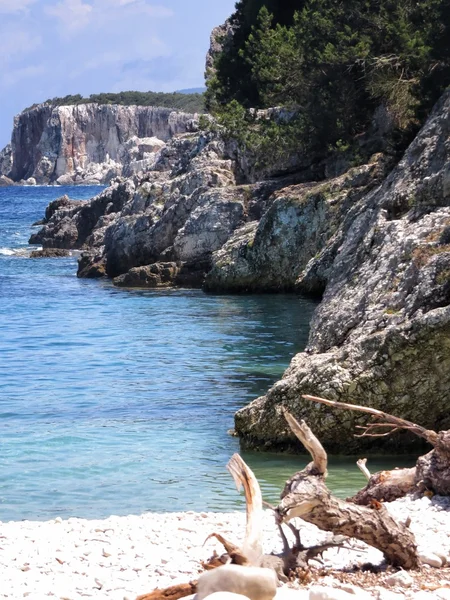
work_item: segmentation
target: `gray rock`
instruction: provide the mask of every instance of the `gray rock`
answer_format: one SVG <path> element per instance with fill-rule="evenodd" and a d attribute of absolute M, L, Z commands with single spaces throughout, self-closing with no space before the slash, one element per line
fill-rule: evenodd
<path fill-rule="evenodd" d="M 277 192 L 272 203 L 261 219 L 256 229 L 248 228 L 239 231 L 213 256 L 213 268 L 207 279 L 208 288 L 224 289 L 241 291 L 246 290 L 293 290 L 309 261 L 320 253 L 342 225 L 344 218 L 354 204 L 379 182 L 383 172 L 376 159 L 371 164 L 354 169 L 342 176 L 321 184 L 300 184 L 284 188 Z"/>
<path fill-rule="evenodd" d="M 440 568 L 443 566 L 443 562 L 441 558 L 435 554 L 431 552 L 427 551 L 420 551 L 419 554 L 419 559 L 422 564 L 430 566 L 436 568 Z"/>
<path fill-rule="evenodd" d="M 70 255 L 69 249 L 67 250 L 56 248 L 46 248 L 48 249 L 38 250 L 32 251 L 30 255 L 31 258 L 57 258 L 66 257 Z"/>
<path fill-rule="evenodd" d="M 14 185 L 14 183 L 11 179 L 4 175 L 1 175 L 0 178 L 0 187 L 9 187 L 13 185 Z"/>
<path fill-rule="evenodd" d="M 397 587 L 408 588 L 412 586 L 414 582 L 413 578 L 408 572 L 404 571 L 399 571 L 399 572 L 392 574 L 385 578 L 385 584 L 392 587 Z"/>

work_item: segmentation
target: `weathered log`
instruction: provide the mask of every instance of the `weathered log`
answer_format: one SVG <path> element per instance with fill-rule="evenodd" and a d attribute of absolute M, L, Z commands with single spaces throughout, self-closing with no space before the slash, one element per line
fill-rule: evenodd
<path fill-rule="evenodd" d="M 370 505 L 375 500 L 380 501 L 390 502 L 395 500 L 417 490 L 416 483 L 416 468 L 397 469 L 378 472 L 370 476 L 367 485 L 348 500 L 360 505 Z"/>
<path fill-rule="evenodd" d="M 298 423 L 292 415 L 286 418 L 294 433 L 310 452 L 313 460 L 303 471 L 297 473 L 288 481 L 282 494 L 282 499 L 276 510 L 281 521 L 288 521 L 296 516 L 314 524 L 321 529 L 345 536 L 357 538 L 382 551 L 387 561 L 394 565 L 408 569 L 417 568 L 419 564 L 415 539 L 412 533 L 404 526 L 396 522 L 381 503 L 374 504 L 371 508 L 357 505 L 340 500 L 332 496 L 325 483 L 326 472 L 325 451 L 319 441 L 304 422 Z"/>
<path fill-rule="evenodd" d="M 246 501 L 247 522 L 245 538 L 241 549 L 223 538 L 220 534 L 213 534 L 226 548 L 229 561 L 233 564 L 270 568 L 274 571 L 281 582 L 285 582 L 300 570 L 308 569 L 308 561 L 320 554 L 330 547 L 342 546 L 346 539 L 342 538 L 334 538 L 322 544 L 311 547 L 306 547 L 301 543 L 299 530 L 289 523 L 289 527 L 294 534 L 295 541 L 293 546 L 291 547 L 280 523 L 278 525 L 283 544 L 283 551 L 278 554 L 263 554 L 262 546 L 263 526 L 263 502 L 259 484 L 253 472 L 238 454 L 234 454 L 230 460 L 227 466 L 235 481 L 238 491 L 243 485 Z M 313 472 L 320 470 L 322 466 L 326 469 L 327 456 L 322 447 L 317 446 L 315 438 L 309 438 L 305 430 L 305 437 L 311 445 L 317 465 L 312 463 L 310 467 Z M 223 556 L 218 560 L 224 560 Z M 291 426 L 295 427 L 293 421 Z"/>
<path fill-rule="evenodd" d="M 363 431 L 358 437 L 383 437 L 391 434 L 399 430 L 408 430 L 424 439 L 433 446 L 433 450 L 418 459 L 414 471 L 409 469 L 397 470 L 373 475 L 364 489 L 355 496 L 355 502 L 364 501 L 371 496 L 376 499 L 393 500 L 410 492 L 419 491 L 426 491 L 445 496 L 450 495 L 450 431 L 435 432 L 424 428 L 414 423 L 370 407 L 345 403 L 304 394 L 303 398 L 330 406 L 334 408 L 363 412 L 371 415 L 376 421 L 366 426 L 358 426 Z M 412 474 L 414 474 L 414 481 L 410 486 Z"/>

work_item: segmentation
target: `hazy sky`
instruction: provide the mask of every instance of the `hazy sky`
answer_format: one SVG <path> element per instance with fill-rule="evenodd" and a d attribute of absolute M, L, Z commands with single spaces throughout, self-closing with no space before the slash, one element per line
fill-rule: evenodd
<path fill-rule="evenodd" d="M 204 60 L 212 27 L 220 24 L 233 12 L 235 0 L 127 0 L 0 0 L 0 148 L 9 141 L 14 115 L 27 106 L 56 96 L 130 90 L 149 91 L 171 91 L 203 85 Z"/>

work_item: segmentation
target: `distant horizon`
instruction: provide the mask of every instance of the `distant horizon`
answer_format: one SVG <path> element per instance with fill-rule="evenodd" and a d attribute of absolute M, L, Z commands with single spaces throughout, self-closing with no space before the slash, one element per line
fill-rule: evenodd
<path fill-rule="evenodd" d="M 93 94 L 127 91 L 149 91 L 169 93 L 204 89 L 203 81 L 206 55 L 212 29 L 225 21 L 234 10 L 235 0 L 217 0 L 213 4 L 206 0 L 192 0 L 189 5 L 181 0 L 161 0 L 157 3 L 147 0 L 0 0 L 0 29 L 3 51 L 1 58 L 0 83 L 0 149 L 10 142 L 14 117 L 30 105 L 42 103 L 51 98 L 79 94 L 86 98 Z"/>

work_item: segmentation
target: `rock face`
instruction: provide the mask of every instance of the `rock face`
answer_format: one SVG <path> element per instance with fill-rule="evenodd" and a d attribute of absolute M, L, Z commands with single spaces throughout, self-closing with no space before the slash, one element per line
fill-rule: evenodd
<path fill-rule="evenodd" d="M 309 261 L 322 250 L 338 231 L 345 216 L 353 205 L 382 179 L 384 171 L 381 157 L 374 157 L 372 163 L 352 170 L 340 177 L 318 184 L 300 184 L 283 188 L 274 194 L 271 205 L 259 221 L 238 229 L 225 245 L 213 255 L 213 267 L 206 279 L 207 288 L 240 291 L 293 291 L 296 283 Z M 308 291 L 321 292 L 325 286 L 325 281 L 321 281 Z"/>
<path fill-rule="evenodd" d="M 12 149 L 9 143 L 4 149 L 0 151 L 0 176 L 4 176 L 3 177 L 8 179 L 12 169 Z"/>
<path fill-rule="evenodd" d="M 178 112 L 165 108 L 111 105 L 85 104 L 69 106 L 56 106 L 42 104 L 23 112 L 15 118 L 11 144 L 0 155 L 0 174 L 6 175 L 17 182 L 32 178 L 39 184 L 55 183 L 62 184 L 81 184 L 108 183 L 118 175 L 129 175 L 148 169 L 153 163 L 157 153 L 174 135 L 193 130 L 196 126 L 196 115 Z"/>
<path fill-rule="evenodd" d="M 230 42 L 233 36 L 233 29 L 230 21 L 228 19 L 224 24 L 214 28 L 211 33 L 210 40 L 210 47 L 207 52 L 205 64 L 205 77 L 207 81 L 214 75 L 214 62 L 218 55 L 222 52 L 224 47 Z"/>
<path fill-rule="evenodd" d="M 299 418 L 304 418 L 329 451 L 350 453 L 367 446 L 353 437 L 356 425 L 367 422 L 361 415 L 316 406 L 300 397 L 306 393 L 367 405 L 393 413 L 432 429 L 450 429 L 450 247 L 450 94 L 446 93 L 438 104 L 426 124 L 401 161 L 382 184 L 351 205 L 329 240 L 299 275 L 296 284 L 300 290 L 325 286 L 323 301 L 313 317 L 308 350 L 295 356 L 283 379 L 274 385 L 267 393 L 236 414 L 236 429 L 248 445 L 269 447 L 290 445 L 291 441 L 280 408 L 284 405 Z M 383 448 L 407 450 L 409 441 L 407 435 L 383 439 Z"/>

